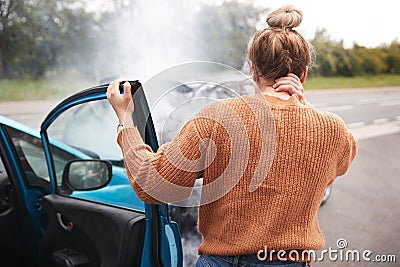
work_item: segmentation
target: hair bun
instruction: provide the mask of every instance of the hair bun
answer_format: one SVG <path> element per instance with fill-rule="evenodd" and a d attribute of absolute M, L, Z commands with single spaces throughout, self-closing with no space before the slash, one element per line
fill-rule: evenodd
<path fill-rule="evenodd" d="M 287 28 L 291 29 L 297 27 L 301 24 L 303 18 L 303 14 L 301 10 L 298 8 L 292 5 L 288 5 L 280 8 L 271 12 L 267 17 L 266 21 L 269 26 L 273 28 Z"/>

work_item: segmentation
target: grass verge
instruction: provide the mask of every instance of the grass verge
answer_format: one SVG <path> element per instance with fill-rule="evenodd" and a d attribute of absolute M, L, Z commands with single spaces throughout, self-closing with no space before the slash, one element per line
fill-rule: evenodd
<path fill-rule="evenodd" d="M 383 74 L 379 75 L 368 76 L 346 77 L 308 77 L 304 85 L 305 89 L 323 89 L 346 88 L 357 88 L 380 87 L 387 87 L 400 86 L 400 75 L 396 74 Z"/>
<path fill-rule="evenodd" d="M 0 101 L 16 101 L 33 100 L 56 99 L 62 99 L 77 91 L 96 85 L 96 83 L 94 82 L 63 78 L 57 80 L 53 79 L 23 80 L 0 80 Z M 309 77 L 304 84 L 305 89 L 322 89 L 345 88 L 385 87 L 400 86 L 400 75 L 390 74 L 381 74 L 383 75 L 350 77 Z"/>
<path fill-rule="evenodd" d="M 56 80 L 45 79 L 31 80 L 27 79 L 25 80 L 0 80 L 0 101 L 16 101 L 33 100 L 56 99 L 61 99 L 66 97 L 77 91 L 78 91 L 92 86 L 96 84 L 87 81 L 77 80 L 74 79 L 70 80 L 66 79 Z"/>

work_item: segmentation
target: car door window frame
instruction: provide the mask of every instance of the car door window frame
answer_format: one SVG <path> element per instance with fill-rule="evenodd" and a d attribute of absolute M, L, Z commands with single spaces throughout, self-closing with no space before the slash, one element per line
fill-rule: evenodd
<path fill-rule="evenodd" d="M 165 233 L 166 226 L 174 224 L 173 222 L 169 222 L 168 207 L 165 203 L 156 205 L 145 203 L 146 225 L 146 235 L 149 239 L 145 242 L 142 257 L 142 262 L 152 263 L 152 266 L 161 266 L 165 263 L 168 267 L 172 262 L 168 263 L 169 259 L 170 248 L 161 247 L 161 239 L 168 242 L 168 238 Z M 47 130 L 57 117 L 66 110 L 74 106 L 88 102 L 106 99 L 106 93 L 108 84 L 106 84 L 84 90 L 64 100 L 49 113 L 43 122 L 40 129 L 40 134 L 45 152 L 47 164 L 49 170 L 51 189 L 51 193 L 57 193 L 57 182 L 53 158 Z M 136 115 L 136 121 L 134 117 L 134 122 L 144 127 L 139 127 L 143 139 L 155 152 L 158 148 L 158 143 L 153 123 L 147 102 L 141 84 L 137 81 L 131 82 L 132 87 L 133 99 L 134 105 L 141 108 L 135 109 Z M 183 259 L 181 246 L 175 246 L 178 254 L 177 266 L 182 266 L 182 259 Z M 180 237 L 174 242 L 181 242 Z"/>
<path fill-rule="evenodd" d="M 31 164 L 27 158 L 25 152 L 20 145 L 16 146 L 13 141 L 13 138 L 18 138 L 22 141 L 25 141 L 31 144 L 32 143 L 16 136 L 14 134 L 26 136 L 28 138 L 35 139 L 40 142 L 40 145 L 43 150 L 43 145 L 42 140 L 38 137 L 11 127 L 7 126 L 3 126 L 1 131 L 3 131 L 9 147 L 8 148 L 15 156 L 15 164 L 19 170 L 23 170 L 22 175 L 23 181 L 26 187 L 33 187 L 37 186 L 42 187 L 50 191 L 50 180 L 45 179 L 45 177 L 38 176 L 35 171 Z M 39 179 L 35 182 L 30 181 L 27 175 L 27 168 L 25 167 L 29 167 L 35 175 L 37 175 Z M 21 160 L 22 156 L 27 163 L 23 163 Z M 47 166 L 46 169 L 47 172 Z M 20 173 L 22 172 L 17 172 Z"/>

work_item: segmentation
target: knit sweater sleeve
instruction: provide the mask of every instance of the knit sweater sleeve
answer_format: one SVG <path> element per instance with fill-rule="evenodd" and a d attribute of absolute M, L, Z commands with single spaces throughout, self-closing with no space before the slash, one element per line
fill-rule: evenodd
<path fill-rule="evenodd" d="M 358 143 L 351 131 L 347 128 L 343 120 L 340 119 L 339 125 L 340 135 L 340 143 L 338 147 L 338 160 L 336 174 L 337 176 L 341 176 L 345 174 L 349 168 L 357 153 L 358 149 Z"/>
<path fill-rule="evenodd" d="M 122 129 L 118 134 L 117 141 L 122 150 L 124 158 L 125 165 L 129 180 L 138 197 L 145 202 L 154 203 L 163 203 L 179 201 L 186 199 L 190 196 L 196 179 L 202 176 L 203 158 L 201 151 L 204 151 L 204 144 L 197 125 L 205 122 L 195 118 L 185 124 L 177 136 L 170 142 L 163 144 L 157 151 L 153 152 L 151 148 L 144 143 L 137 128 L 133 126 Z"/>

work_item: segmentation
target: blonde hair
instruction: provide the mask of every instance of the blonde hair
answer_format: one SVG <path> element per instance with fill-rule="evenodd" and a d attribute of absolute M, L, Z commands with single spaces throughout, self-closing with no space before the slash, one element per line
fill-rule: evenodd
<path fill-rule="evenodd" d="M 314 51 L 312 46 L 303 36 L 293 29 L 301 24 L 303 17 L 302 11 L 294 6 L 289 5 L 280 8 L 270 13 L 267 18 L 266 21 L 269 26 L 256 32 L 249 46 L 248 53 L 248 58 L 254 69 L 253 75 L 257 78 L 261 76 L 268 80 L 275 80 L 288 74 L 293 73 L 300 77 L 306 71 L 308 66 L 311 66 Z"/>

